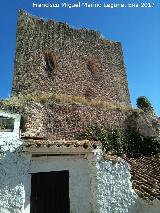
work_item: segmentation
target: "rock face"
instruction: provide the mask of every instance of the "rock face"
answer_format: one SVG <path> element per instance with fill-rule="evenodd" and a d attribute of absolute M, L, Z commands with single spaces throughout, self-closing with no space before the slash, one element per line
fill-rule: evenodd
<path fill-rule="evenodd" d="M 147 112 L 143 112 L 145 113 L 137 120 L 137 127 L 142 135 L 146 136 L 147 137 L 160 137 L 160 121 L 158 117 L 154 112 L 155 111 L 149 110 Z"/>
<path fill-rule="evenodd" d="M 149 109 L 147 110 L 142 112 L 138 114 L 134 112 L 128 116 L 127 120 L 126 121 L 127 125 L 134 128 L 142 135 L 146 137 L 155 137 L 159 138 L 160 136 L 160 120 L 153 110 L 149 110 Z"/>
<path fill-rule="evenodd" d="M 82 96 L 89 100 L 92 99 L 97 98 L 101 100 L 109 101 L 115 104 L 120 104 L 126 106 L 130 106 L 130 100 L 127 80 L 121 45 L 119 42 L 114 42 L 103 39 L 99 33 L 92 30 L 82 29 L 77 30 L 72 28 L 66 24 L 50 20 L 46 21 L 33 17 L 22 11 L 21 11 L 19 16 L 17 28 L 16 54 L 15 59 L 15 64 L 13 85 L 12 92 L 12 96 L 20 95 L 35 94 L 52 93 L 74 95 Z"/>

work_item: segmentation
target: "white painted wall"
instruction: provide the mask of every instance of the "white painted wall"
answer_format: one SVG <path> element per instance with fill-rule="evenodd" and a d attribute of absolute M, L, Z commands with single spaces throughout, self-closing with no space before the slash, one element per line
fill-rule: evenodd
<path fill-rule="evenodd" d="M 7 113 L 2 111 L 0 111 L 0 116 L 8 117 L 9 118 L 13 118 L 14 120 L 14 128 L 12 132 L 4 132 L 0 131 L 0 141 L 1 151 L 5 151 L 9 150 L 11 151 L 18 147 L 18 146 L 22 144 L 21 143 L 19 139 L 20 133 L 20 127 L 19 129 L 20 123 L 20 115 L 16 114 Z"/>
<path fill-rule="evenodd" d="M 31 181 L 31 177 L 30 173 L 40 172 L 45 171 L 52 171 L 69 170 L 70 203 L 72 213 L 94 212 L 93 208 L 94 204 L 91 192 L 94 188 L 92 183 L 93 178 L 90 176 L 91 166 L 91 161 L 92 157 L 89 156 L 93 154 L 90 154 L 73 156 L 57 157 L 51 157 L 31 158 L 31 154 L 24 154 L 22 151 L 22 143 L 19 137 L 20 116 L 19 115 L 7 113 L 0 111 L 0 116 L 10 117 L 15 119 L 13 132 L 0 132 L 0 144 L 1 148 L 0 157 L 0 213 L 30 213 L 30 203 Z"/>
<path fill-rule="evenodd" d="M 99 213 L 159 213 L 160 211 L 160 201 L 157 200 L 153 202 L 149 203 L 145 201 L 138 198 L 137 194 L 133 191 L 131 181 L 130 182 L 131 178 L 130 168 L 127 162 L 123 160 L 116 162 L 109 160 L 107 161 L 102 158 L 103 154 L 101 150 L 97 150 L 96 156 L 97 158 L 97 165 L 96 163 L 97 171 L 97 196 L 98 208 L 97 208 Z"/>
<path fill-rule="evenodd" d="M 20 116 L 16 114 L 4 113 L 6 112 L 0 111 L 0 116 L 14 118 L 14 128 L 13 132 L 0 132 L 0 148 L 1 146 L 0 153 L 0 213 L 18 213 L 23 212 L 25 201 L 25 197 L 26 191 L 25 193 L 25 188 L 29 179 L 28 171 L 29 167 L 29 159 L 27 155 L 23 156 L 21 149 L 21 144 L 22 144 L 19 138 L 19 136 Z"/>
<path fill-rule="evenodd" d="M 97 185 L 98 183 L 97 192 L 97 197 L 99 213 L 125 213 L 132 212 L 139 213 L 134 209 L 138 210 L 137 209 L 136 201 L 137 197 L 133 190 L 132 190 L 130 178 L 131 177 L 129 169 L 127 162 L 121 161 L 123 162 L 114 163 L 110 160 L 107 161 L 103 160 L 102 154 L 101 151 L 97 154 Z"/>

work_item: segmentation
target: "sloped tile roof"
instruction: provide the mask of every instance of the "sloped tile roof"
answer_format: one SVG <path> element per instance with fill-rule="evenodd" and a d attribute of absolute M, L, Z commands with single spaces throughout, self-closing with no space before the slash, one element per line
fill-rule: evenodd
<path fill-rule="evenodd" d="M 141 197 L 145 199 L 149 199 L 152 200 L 156 198 L 160 200 L 160 155 L 156 155 L 158 156 L 145 157 L 135 158 L 131 158 L 127 159 L 128 163 L 130 164 L 132 177 L 132 185 L 136 193 Z"/>
<path fill-rule="evenodd" d="M 95 149 L 98 147 L 96 146 L 101 146 L 101 143 L 97 141 L 81 140 L 83 141 L 75 140 L 59 140 L 53 141 L 55 140 L 43 140 L 27 139 L 23 139 L 23 147 L 29 148 L 32 147 L 37 148 L 44 147 L 42 148 L 48 147 L 46 148 L 52 147 L 56 147 L 56 148 L 60 147 L 71 148 L 78 148 L 91 149 Z"/>

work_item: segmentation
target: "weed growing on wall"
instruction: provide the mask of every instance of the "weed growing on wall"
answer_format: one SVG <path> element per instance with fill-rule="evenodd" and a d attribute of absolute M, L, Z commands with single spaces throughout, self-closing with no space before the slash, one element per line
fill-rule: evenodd
<path fill-rule="evenodd" d="M 152 137 L 145 137 L 140 134 L 136 129 L 132 128 L 128 128 L 125 132 L 125 138 L 127 147 L 126 154 L 130 156 L 138 156 L 142 155 L 147 156 L 151 156 L 151 155 L 160 153 L 160 139 L 159 139 Z"/>
<path fill-rule="evenodd" d="M 78 134 L 76 138 L 79 140 L 87 139 L 90 140 L 100 141 L 102 144 L 103 150 L 106 152 L 111 151 L 113 155 L 114 154 L 115 154 L 119 155 L 123 153 L 122 146 L 122 137 L 121 132 L 117 129 L 113 128 L 108 125 L 107 126 L 105 125 L 94 123 L 96 124 L 91 125 L 83 131 L 82 132 Z"/>
<path fill-rule="evenodd" d="M 160 139 L 155 138 L 151 137 L 145 137 L 140 134 L 136 129 L 132 128 L 127 128 L 127 129 L 123 131 L 118 129 L 118 128 L 107 127 L 104 125 L 97 124 L 93 124 L 77 135 L 77 139 L 81 140 L 85 139 L 99 141 L 102 143 L 103 150 L 107 153 L 107 152 L 111 152 L 112 154 L 119 155 L 125 154 L 128 156 L 132 157 L 145 156 L 149 156 L 160 153 Z"/>
<path fill-rule="evenodd" d="M 149 110 L 153 110 L 153 106 L 152 108 L 150 101 L 144 96 L 141 96 L 137 98 L 137 103 L 136 104 L 138 108 L 144 110 L 144 111 Z"/>
<path fill-rule="evenodd" d="M 24 96 L 11 97 L 10 99 L 2 100 L 0 100 L 0 105 L 4 106 L 13 107 L 11 106 L 21 107 L 25 106 L 25 105 L 30 102 L 43 103 L 41 104 L 49 103 L 53 103 L 72 104 L 80 104 L 86 106 L 90 106 L 99 108 L 104 109 L 117 109 L 125 111 L 127 111 L 131 110 L 131 107 L 115 104 L 114 104 L 111 102 L 106 101 L 102 101 L 98 99 L 87 100 L 87 99 L 81 96 L 76 96 L 64 94 L 57 94 L 49 93 L 45 93 L 42 95 L 34 95 L 29 94 Z M 134 109 L 138 112 L 141 112 L 141 110 Z"/>

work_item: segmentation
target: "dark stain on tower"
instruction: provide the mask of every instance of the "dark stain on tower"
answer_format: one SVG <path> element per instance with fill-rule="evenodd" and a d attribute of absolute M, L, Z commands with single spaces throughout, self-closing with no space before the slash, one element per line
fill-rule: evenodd
<path fill-rule="evenodd" d="M 115 42 L 104 39 L 98 32 L 92 30 L 82 29 L 72 29 L 69 25 L 51 20 L 46 21 L 32 16 L 23 11 L 20 11 L 17 27 L 16 52 L 13 84 L 12 91 L 12 96 L 32 94 L 39 95 L 42 93 L 50 93 L 74 95 L 86 97 L 88 100 L 93 99 L 98 99 L 127 106 L 130 106 L 130 100 L 127 80 L 121 45 L 119 42 Z"/>

